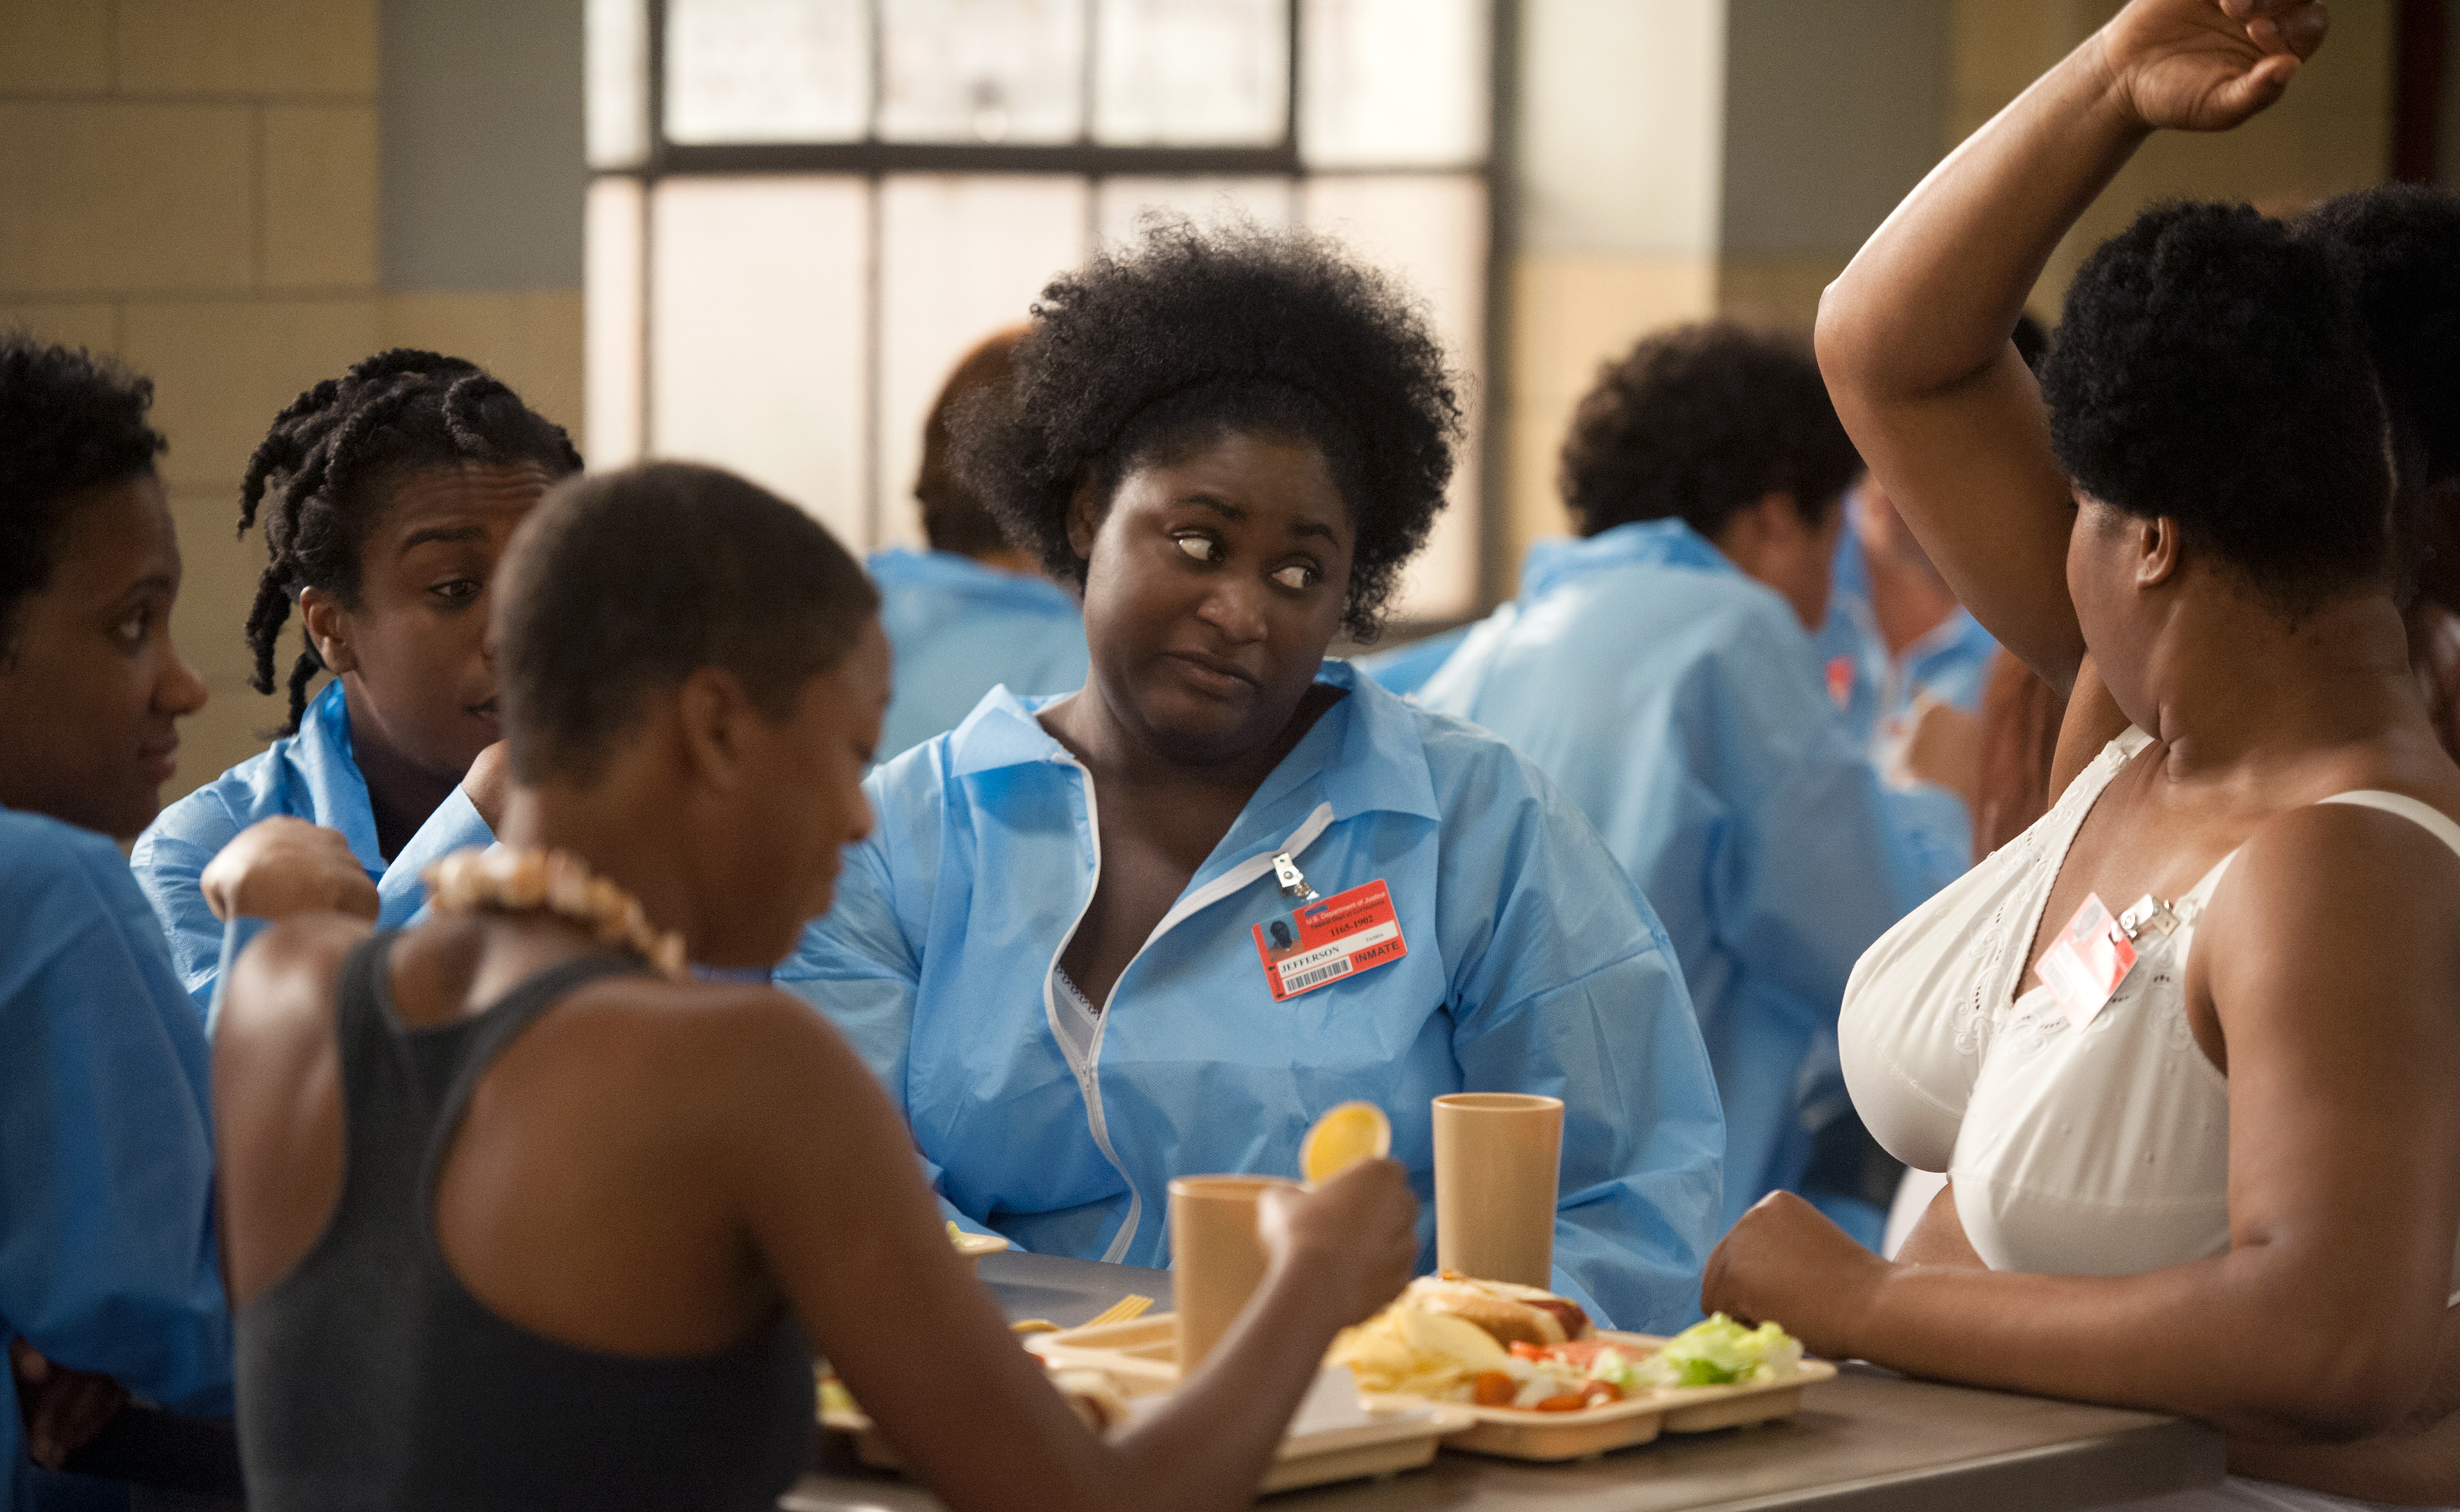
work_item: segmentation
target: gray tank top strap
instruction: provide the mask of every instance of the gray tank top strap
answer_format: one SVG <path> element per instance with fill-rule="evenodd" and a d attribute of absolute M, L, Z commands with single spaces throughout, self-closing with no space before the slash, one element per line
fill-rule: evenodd
<path fill-rule="evenodd" d="M 609 976 L 646 974 L 647 967 L 635 958 L 593 953 L 562 962 L 534 974 L 479 1013 L 463 1021 L 468 1033 L 457 1046 L 457 1065 L 439 1092 L 433 1141 L 438 1149 L 449 1144 L 478 1082 L 495 1061 L 539 1017 L 588 983 Z"/>
<path fill-rule="evenodd" d="M 394 1007 L 389 967 L 396 932 L 383 932 L 361 943 L 345 962 L 335 1007 L 338 1061 L 345 1094 L 345 1180 L 335 1217 L 337 1227 L 371 1221 L 406 1226 L 422 1240 L 416 1252 L 435 1257 L 442 1276 L 431 1221 L 434 1174 L 478 1081 L 501 1051 L 543 1012 L 578 987 L 604 976 L 645 969 L 632 959 L 603 955 L 580 956 L 539 972 L 477 1014 L 427 1027 L 405 1026 Z"/>

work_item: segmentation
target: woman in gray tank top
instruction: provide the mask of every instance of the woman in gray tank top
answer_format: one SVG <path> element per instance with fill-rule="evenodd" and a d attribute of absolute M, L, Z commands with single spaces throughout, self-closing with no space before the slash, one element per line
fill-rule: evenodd
<path fill-rule="evenodd" d="M 1333 1334 L 1391 1297 L 1415 1260 L 1414 1207 L 1397 1165 L 1378 1161 L 1266 1209 L 1262 1233 L 1272 1266 L 1246 1316 L 1171 1404 L 1110 1443 L 1084 1430 L 949 1247 L 906 1134 L 866 1066 L 818 1014 L 766 986 L 689 980 L 682 964 L 763 975 L 829 901 L 840 851 L 870 826 L 861 788 L 888 690 L 888 651 L 861 569 L 806 514 L 727 473 L 668 463 L 565 485 L 529 518 L 488 593 L 517 788 L 497 852 L 453 857 L 435 875 L 435 918 L 392 936 L 329 914 L 274 927 L 234 967 L 216 1042 L 220 1185 L 239 1348 L 240 1425 L 251 1503 L 262 1512 L 338 1508 L 769 1507 L 796 1474 L 812 1431 L 811 1354 L 822 1354 L 951 1507 L 1243 1506 Z"/>

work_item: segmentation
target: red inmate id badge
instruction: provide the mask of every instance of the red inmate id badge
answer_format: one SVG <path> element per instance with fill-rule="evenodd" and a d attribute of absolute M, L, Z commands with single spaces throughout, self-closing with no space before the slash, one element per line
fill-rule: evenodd
<path fill-rule="evenodd" d="M 2081 1031 L 2108 1002 L 2135 964 L 2138 953 L 2127 928 L 2111 914 L 2097 894 L 2090 894 L 2037 963 L 2036 971 L 2073 1027 Z"/>
<path fill-rule="evenodd" d="M 1346 976 L 1402 958 L 1408 953 L 1385 882 L 1380 879 L 1303 906 L 1289 914 L 1251 927 L 1274 1000 L 1282 1001 Z"/>

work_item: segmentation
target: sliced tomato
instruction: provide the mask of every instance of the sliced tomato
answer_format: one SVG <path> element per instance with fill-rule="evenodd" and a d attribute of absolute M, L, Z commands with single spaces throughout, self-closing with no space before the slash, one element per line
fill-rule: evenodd
<path fill-rule="evenodd" d="M 1601 1338 L 1590 1338 L 1571 1341 L 1554 1348 L 1551 1352 L 1552 1356 L 1585 1371 L 1592 1368 L 1600 1352 L 1614 1347 L 1612 1341 Z"/>
<path fill-rule="evenodd" d="M 1614 1383 L 1600 1379 L 1592 1379 L 1586 1383 L 1583 1389 L 1583 1396 L 1588 1405 L 1595 1406 L 1620 1401 L 1622 1397 L 1622 1393 Z"/>
<path fill-rule="evenodd" d="M 1533 1410 L 1543 1413 L 1559 1413 L 1582 1411 L 1591 1404 L 1584 1396 L 1575 1394 L 1559 1396 L 1543 1399 L 1536 1404 Z"/>
<path fill-rule="evenodd" d="M 1517 1340 L 1509 1346 L 1514 1356 L 1532 1361 L 1557 1361 L 1584 1372 L 1593 1367 L 1598 1354 L 1602 1350 L 1613 1347 L 1612 1341 L 1601 1338 L 1590 1338 L 1549 1346 L 1539 1346 Z"/>
<path fill-rule="evenodd" d="M 1474 1401 L 1480 1406 L 1510 1406 L 1516 1393 L 1516 1385 L 1508 1374 L 1498 1371 L 1480 1373 L 1473 1381 Z"/>

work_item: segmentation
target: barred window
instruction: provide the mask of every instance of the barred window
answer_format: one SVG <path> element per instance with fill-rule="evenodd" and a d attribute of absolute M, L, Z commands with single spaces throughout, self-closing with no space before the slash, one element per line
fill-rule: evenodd
<path fill-rule="evenodd" d="M 588 434 L 596 466 L 651 453 L 724 463 L 805 504 L 859 550 L 922 538 L 912 489 L 926 410 L 951 365 L 984 334 L 1021 322 L 1044 284 L 1154 209 L 1319 227 L 1405 278 L 1426 301 L 1455 366 L 1469 376 L 1470 431 L 1450 508 L 1395 605 L 1397 620 L 1457 619 L 1477 609 L 1485 514 L 1483 377 L 1498 311 L 1492 190 L 1495 0 L 589 0 Z"/>

